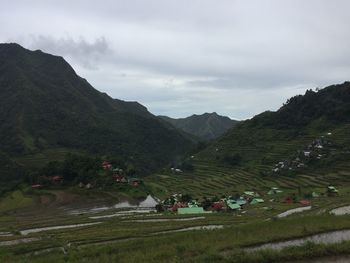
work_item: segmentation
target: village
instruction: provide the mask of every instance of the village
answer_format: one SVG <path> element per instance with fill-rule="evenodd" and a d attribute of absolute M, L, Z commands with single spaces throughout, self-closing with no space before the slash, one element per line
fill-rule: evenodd
<path fill-rule="evenodd" d="M 332 155 L 336 154 L 337 150 L 329 139 L 332 133 L 327 133 L 327 139 L 324 135 L 314 140 L 309 144 L 305 146 L 302 150 L 298 150 L 292 158 L 285 160 L 276 163 L 272 169 L 272 175 L 284 175 L 294 173 L 298 171 L 302 171 L 302 170 L 307 168 L 312 162 L 316 162 L 322 159 L 324 159 Z"/>
<path fill-rule="evenodd" d="M 240 211 L 244 214 L 249 207 L 261 204 L 275 203 L 294 204 L 298 204 L 304 206 L 310 206 L 312 203 L 312 199 L 318 198 L 322 196 L 332 197 L 338 195 L 338 190 L 334 185 L 327 186 L 324 193 L 311 192 L 301 197 L 294 193 L 285 195 L 283 190 L 282 190 L 277 187 L 273 187 L 268 191 L 264 193 L 260 193 L 253 191 L 245 191 L 241 194 L 237 194 L 234 196 L 223 196 L 220 198 L 216 197 L 210 198 L 203 198 L 203 200 L 193 199 L 190 195 L 184 194 L 174 194 L 159 203 L 156 207 L 157 212 L 168 212 L 180 214 L 198 214 L 218 212 L 231 212 Z M 267 205 L 263 209 L 269 209 Z"/>

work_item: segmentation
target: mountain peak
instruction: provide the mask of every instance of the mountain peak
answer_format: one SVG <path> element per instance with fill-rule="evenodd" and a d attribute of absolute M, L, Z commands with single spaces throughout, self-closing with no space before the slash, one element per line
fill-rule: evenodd
<path fill-rule="evenodd" d="M 158 116 L 166 121 L 170 123 L 177 128 L 182 130 L 188 133 L 196 136 L 203 140 L 211 140 L 216 138 L 220 136 L 235 125 L 238 122 L 225 116 L 218 115 L 215 111 L 211 113 L 205 113 L 200 115 L 194 114 L 186 118 L 175 119 L 164 116 Z"/>
<path fill-rule="evenodd" d="M 191 143 L 179 132 L 160 121 L 143 106 L 136 102 L 128 102 L 112 98 L 107 95 L 96 90 L 84 79 L 78 76 L 70 65 L 61 57 L 48 54 L 41 51 L 30 51 L 17 44 L 0 44 L 0 103 L 1 107 L 0 118 L 0 137 L 1 151 L 12 156 L 18 156 L 35 153 L 49 149 L 62 148 L 96 154 L 109 154 L 123 158 L 133 157 L 134 165 L 141 167 L 142 162 L 142 170 L 151 170 L 191 147 Z"/>

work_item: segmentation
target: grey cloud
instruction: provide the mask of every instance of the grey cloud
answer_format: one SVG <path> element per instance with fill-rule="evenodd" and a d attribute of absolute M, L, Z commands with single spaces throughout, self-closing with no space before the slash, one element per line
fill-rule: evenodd
<path fill-rule="evenodd" d="M 99 63 L 103 58 L 109 51 L 108 43 L 104 37 L 100 37 L 89 43 L 85 38 L 81 36 L 76 39 L 68 36 L 57 38 L 53 37 L 49 35 L 31 35 L 25 39 L 25 42 L 28 42 L 28 48 L 33 49 L 40 49 L 46 52 L 70 58 L 74 61 L 89 69 L 97 69 Z"/>
<path fill-rule="evenodd" d="M 195 113 L 214 111 L 242 119 L 265 110 L 276 110 L 288 97 L 304 92 L 308 88 L 322 87 L 350 79 L 350 33 L 348 29 L 350 2 L 346 0 L 281 0 L 221 0 L 146 0 L 109 0 L 101 1 L 85 0 L 67 1 L 28 0 L 26 4 L 18 0 L 13 0 L 3 4 L 0 13 L 0 40 L 14 39 L 26 47 L 64 56 L 80 74 L 87 79 L 97 88 L 117 98 L 140 101 L 156 114 L 162 113 L 181 117 Z"/>

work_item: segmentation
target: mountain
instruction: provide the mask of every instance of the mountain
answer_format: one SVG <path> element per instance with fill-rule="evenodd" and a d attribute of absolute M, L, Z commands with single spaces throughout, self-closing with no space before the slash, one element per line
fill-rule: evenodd
<path fill-rule="evenodd" d="M 192 146 L 192 142 L 186 138 L 175 129 L 169 127 L 152 114 L 143 106 L 136 102 L 128 102 L 112 98 L 107 95 L 96 90 L 84 79 L 78 76 L 72 67 L 61 57 L 47 54 L 39 50 L 33 51 L 28 50 L 17 44 L 0 44 L 0 135 L 1 151 L 12 157 L 35 154 L 48 150 L 63 149 L 78 151 L 90 154 L 118 156 L 131 162 L 142 170 L 152 170 L 184 153 Z"/>
<path fill-rule="evenodd" d="M 212 113 L 205 113 L 201 115 L 193 115 L 186 118 L 182 118 L 176 119 L 165 116 L 158 116 L 162 119 L 170 123 L 175 127 L 189 134 L 196 136 L 202 140 L 208 141 L 217 138 L 223 134 L 229 129 L 236 125 L 238 122 L 227 117 L 218 115 L 218 114 L 214 112 Z"/>
<path fill-rule="evenodd" d="M 239 159 L 239 163 L 246 166 L 265 165 L 264 169 L 271 169 L 271 166 L 277 162 L 287 159 L 297 151 L 304 150 L 306 146 L 316 139 L 323 138 L 327 133 L 332 133 L 331 139 L 334 144 L 338 145 L 340 156 L 345 156 L 343 153 L 350 149 L 350 134 L 349 130 L 350 118 L 350 82 L 346 82 L 338 85 L 333 85 L 317 91 L 308 90 L 304 95 L 300 95 L 290 98 L 280 109 L 275 112 L 268 111 L 260 114 L 249 120 L 241 122 L 219 139 L 211 144 L 208 148 L 200 154 L 204 158 L 219 160 L 230 160 Z"/>
<path fill-rule="evenodd" d="M 157 196 L 165 196 L 171 193 L 188 193 L 198 198 L 205 196 L 238 195 L 247 190 L 266 192 L 272 187 L 278 187 L 296 193 L 302 198 L 314 191 L 323 193 L 328 185 L 344 186 L 349 184 L 350 176 L 350 81 L 337 85 L 333 85 L 317 91 L 308 90 L 305 94 L 292 97 L 278 110 L 274 112 L 270 111 L 264 112 L 251 119 L 239 123 L 216 140 L 212 141 L 204 148 L 188 156 L 185 163 L 192 168 L 174 177 L 169 170 L 160 175 L 153 175 L 147 179 Z M 192 180 L 189 188 L 188 177 Z"/>

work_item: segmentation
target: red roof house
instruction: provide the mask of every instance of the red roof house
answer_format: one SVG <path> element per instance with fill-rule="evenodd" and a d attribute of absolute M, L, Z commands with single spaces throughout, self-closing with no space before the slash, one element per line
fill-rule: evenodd
<path fill-rule="evenodd" d="M 300 204 L 305 205 L 310 205 L 311 203 L 311 201 L 306 199 L 302 200 L 300 200 Z"/>
<path fill-rule="evenodd" d="M 103 169 L 106 170 L 111 170 L 112 168 L 112 167 L 111 163 L 107 161 L 103 161 L 102 166 Z"/>
<path fill-rule="evenodd" d="M 294 203 L 294 202 L 293 198 L 289 197 L 286 197 L 288 198 L 285 198 L 284 202 L 288 204 L 290 204 Z"/>
<path fill-rule="evenodd" d="M 224 203 L 221 201 L 213 203 L 211 207 L 212 207 L 212 209 L 216 211 L 220 211 L 224 209 L 225 207 Z"/>
<path fill-rule="evenodd" d="M 187 205 L 181 202 L 178 202 L 174 204 L 171 209 L 173 212 L 176 212 L 178 208 L 185 208 L 186 206 Z"/>
<path fill-rule="evenodd" d="M 63 181 L 63 177 L 61 176 L 54 176 L 49 179 L 53 182 L 62 182 Z"/>

